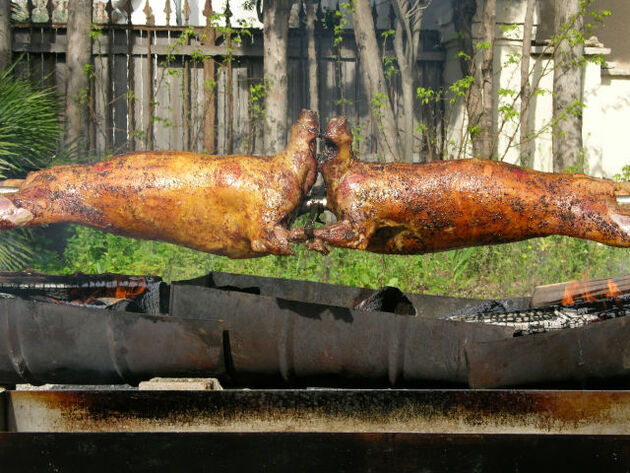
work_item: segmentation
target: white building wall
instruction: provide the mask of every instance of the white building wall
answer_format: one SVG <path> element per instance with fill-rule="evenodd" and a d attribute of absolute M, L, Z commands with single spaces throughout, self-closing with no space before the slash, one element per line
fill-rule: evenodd
<path fill-rule="evenodd" d="M 154 17 L 155 25 L 160 26 L 167 26 L 165 9 L 166 1 L 170 1 L 171 12 L 169 25 L 176 26 L 176 10 L 182 11 L 186 0 L 132 0 L 133 11 L 132 14 L 132 23 L 141 25 L 146 23 L 146 15 L 144 11 L 148 2 Z M 255 10 L 244 8 L 244 0 L 230 0 L 230 9 L 232 13 L 232 25 L 235 26 L 241 25 L 253 28 L 261 28 L 262 26 L 257 17 Z M 194 26 L 205 26 L 206 22 L 203 12 L 205 5 L 205 0 L 187 0 L 190 10 L 189 25 Z M 212 5 L 214 13 L 224 13 L 226 5 L 226 0 L 212 0 Z"/>
<path fill-rule="evenodd" d="M 599 79 L 596 87 L 594 87 L 585 94 L 587 101 L 587 109 L 585 113 L 584 133 L 588 171 L 595 175 L 612 176 L 622 171 L 623 166 L 630 165 L 630 144 L 628 126 L 630 122 L 630 75 L 617 76 L 608 74 L 605 69 L 603 74 L 592 74 Z"/>
<path fill-rule="evenodd" d="M 598 64 L 588 64 L 584 71 L 583 101 L 586 105 L 583 117 L 583 137 L 586 170 L 589 174 L 611 178 L 630 163 L 627 126 L 630 121 L 630 71 L 601 68 Z M 494 62 L 495 78 L 495 124 L 497 128 L 497 155 L 506 162 L 518 163 L 520 154 L 518 144 L 520 137 L 517 117 L 504 123 L 498 111 L 500 106 L 511 102 L 520 113 L 520 100 L 514 101 L 509 95 L 499 96 L 499 89 L 520 91 L 520 62 L 510 64 L 509 57 L 511 53 L 520 53 L 522 48 L 522 24 L 525 6 L 525 1 L 499 0 L 497 4 L 497 37 Z M 529 128 L 533 134 L 534 168 L 545 171 L 553 171 L 551 122 L 552 116 L 553 62 L 549 56 L 542 54 L 542 46 L 532 48 L 530 81 L 540 91 L 532 98 Z M 437 6 L 427 11 L 427 29 L 432 26 L 440 31 L 447 51 L 444 73 L 447 86 L 462 77 L 457 54 L 460 48 L 455 38 L 450 9 L 445 6 L 445 2 L 433 2 Z M 461 99 L 453 105 L 447 105 L 448 138 L 449 144 L 447 156 L 453 158 L 470 156 L 470 147 L 465 138 L 466 116 L 464 103 Z M 604 47 L 586 47 L 586 55 L 605 54 L 611 52 Z M 516 29 L 502 30 L 501 25 L 519 25 Z M 535 28 L 538 23 L 538 11 L 534 19 Z"/>

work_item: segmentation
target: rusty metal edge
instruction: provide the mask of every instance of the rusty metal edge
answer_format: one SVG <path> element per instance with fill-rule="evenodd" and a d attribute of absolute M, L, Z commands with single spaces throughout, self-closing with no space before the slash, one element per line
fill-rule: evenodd
<path fill-rule="evenodd" d="M 172 285 L 190 285 L 209 288 L 226 288 L 246 290 L 256 288 L 260 290 L 260 295 L 311 303 L 350 307 L 373 294 L 377 289 L 364 288 L 317 282 L 222 272 L 211 272 L 203 276 L 187 280 L 173 282 Z M 438 317 L 456 310 L 481 304 L 486 299 L 464 298 L 441 295 L 431 295 L 411 293 L 404 293 L 413 303 L 419 316 Z"/>
<path fill-rule="evenodd" d="M 560 435 L 609 434 L 630 434 L 630 391 L 481 390 L 343 389 L 303 390 L 153 391 L 10 391 L 6 393 L 9 431 L 69 432 L 196 431 L 236 432 L 240 431 L 261 432 L 291 430 L 297 432 L 409 432 L 489 435 L 499 433 Z"/>

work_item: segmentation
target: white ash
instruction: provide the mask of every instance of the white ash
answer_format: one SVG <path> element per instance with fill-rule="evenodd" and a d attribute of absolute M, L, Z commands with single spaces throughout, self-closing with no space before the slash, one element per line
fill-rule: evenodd
<path fill-rule="evenodd" d="M 630 315 L 630 300 L 618 301 L 609 300 L 602 302 L 578 304 L 570 307 L 556 306 L 537 309 L 531 309 L 501 312 L 495 309 L 488 311 L 484 310 L 478 311 L 467 310 L 445 316 L 444 319 L 473 323 L 481 323 L 506 326 L 515 329 L 515 336 L 532 334 L 577 327 L 604 320 Z"/>

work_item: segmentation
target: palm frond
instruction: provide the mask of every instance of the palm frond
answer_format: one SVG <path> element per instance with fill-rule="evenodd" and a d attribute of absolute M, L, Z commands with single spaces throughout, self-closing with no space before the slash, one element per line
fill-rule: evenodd
<path fill-rule="evenodd" d="M 32 259 L 33 253 L 30 240 L 30 232 L 25 229 L 19 229 L 17 230 L 0 232 L 0 270 L 5 271 L 13 271 L 23 269 L 28 266 Z"/>
<path fill-rule="evenodd" d="M 37 169 L 48 165 L 57 148 L 58 141 L 61 131 L 61 124 L 58 118 L 58 106 L 54 90 L 42 87 L 14 76 L 11 68 L 0 76 L 0 177 L 18 177 L 31 170 Z"/>
<path fill-rule="evenodd" d="M 58 118 L 58 105 L 54 90 L 50 88 L 45 88 L 14 75 L 14 66 L 0 74 L 0 177 L 23 177 L 27 172 L 49 165 L 56 155 L 62 126 Z M 23 269 L 31 263 L 33 255 L 32 242 L 32 231 L 22 229 L 0 232 L 0 270 L 14 270 Z"/>

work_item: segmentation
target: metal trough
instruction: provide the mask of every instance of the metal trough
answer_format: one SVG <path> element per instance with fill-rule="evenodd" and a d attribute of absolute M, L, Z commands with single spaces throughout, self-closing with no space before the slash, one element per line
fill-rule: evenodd
<path fill-rule="evenodd" d="M 1 411 L 6 413 L 0 435 L 0 459 L 8 471 L 48 472 L 53 471 L 110 471 L 159 472 L 185 471 L 354 472 L 376 471 L 415 472 L 471 471 L 488 472 L 626 471 L 630 462 L 630 394 L 626 392 L 417 390 L 227 390 L 207 392 L 71 391 L 35 392 L 8 391 L 0 394 Z"/>

